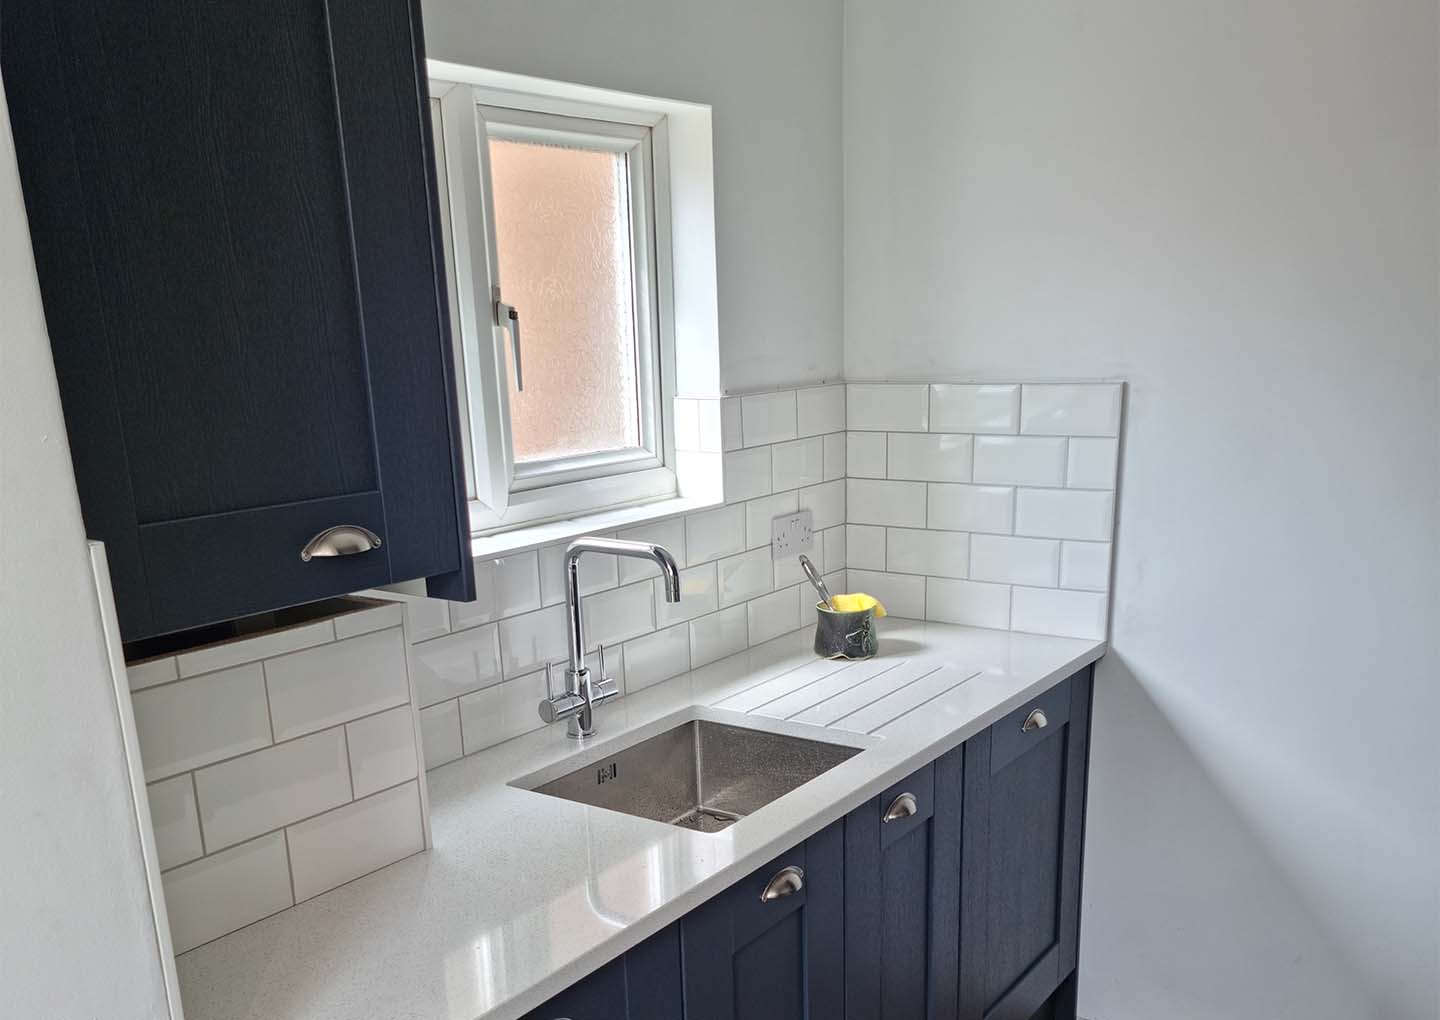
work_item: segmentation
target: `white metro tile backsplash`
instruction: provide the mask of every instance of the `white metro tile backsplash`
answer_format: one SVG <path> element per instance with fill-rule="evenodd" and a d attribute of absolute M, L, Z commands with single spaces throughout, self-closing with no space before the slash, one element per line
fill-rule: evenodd
<path fill-rule="evenodd" d="M 828 385 L 727 397 L 711 410 L 724 454 L 725 505 L 620 532 L 616 537 L 662 543 L 682 565 L 682 602 L 669 605 L 653 564 L 588 554 L 580 561 L 588 644 L 606 643 L 608 668 L 628 694 L 799 627 L 813 626 L 815 601 L 794 557 L 772 561 L 769 545 L 772 518 L 808 508 L 814 515 L 815 541 L 809 554 L 835 590 L 871 590 L 893 614 L 1003 628 L 1012 627 L 1012 594 L 1018 587 L 1076 591 L 1106 599 L 1118 431 L 1096 437 L 1118 384 L 1049 385 L 1027 403 L 1028 383 Z M 492 582 L 490 607 L 480 613 L 413 596 L 406 601 L 428 768 L 541 727 L 535 703 L 544 695 L 544 665 L 552 664 L 554 684 L 561 685 L 567 653 L 561 545 L 533 552 L 541 610 L 523 569 L 514 567 L 508 583 Z M 1078 519 L 1064 526 L 1068 507 L 1027 503 L 1024 525 L 1054 529 L 1060 519 L 1064 535 L 1017 531 L 1017 501 L 1032 492 L 1079 496 Z M 1026 601 L 1013 626 L 1089 629 L 1091 620 Z M 705 430 L 705 422 L 685 423 L 687 433 Z M 1103 508 L 1086 501 L 1097 495 L 1109 500 Z"/>
<path fill-rule="evenodd" d="M 418 728 L 432 720 L 416 718 L 406 627 L 414 617 L 397 602 L 356 598 L 328 618 L 130 664 L 132 699 L 175 951 L 184 952 L 352 878 L 423 849 L 426 837 Z M 496 629 L 493 624 L 455 635 L 469 639 Z M 425 612 L 431 631 L 448 613 Z M 443 749 L 438 727 L 426 725 Z"/>
<path fill-rule="evenodd" d="M 1123 401 L 1122 383 L 1018 383 L 850 384 L 847 388 L 847 516 L 845 561 L 851 590 L 870 589 L 893 613 L 967 625 L 1079 637 L 1105 637 Z"/>

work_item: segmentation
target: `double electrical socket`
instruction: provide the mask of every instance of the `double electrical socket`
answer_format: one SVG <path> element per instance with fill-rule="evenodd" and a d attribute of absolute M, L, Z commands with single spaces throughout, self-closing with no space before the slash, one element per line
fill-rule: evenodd
<path fill-rule="evenodd" d="M 808 509 L 772 518 L 771 527 L 771 539 L 772 559 L 776 560 L 799 555 L 812 549 L 814 542 L 813 512 Z"/>

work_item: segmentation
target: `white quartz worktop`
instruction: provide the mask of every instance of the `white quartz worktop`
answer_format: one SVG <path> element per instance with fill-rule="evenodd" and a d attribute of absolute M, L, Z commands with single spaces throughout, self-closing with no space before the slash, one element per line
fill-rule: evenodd
<path fill-rule="evenodd" d="M 854 664 L 815 660 L 809 631 L 797 632 L 597 708 L 597 735 L 582 743 L 565 738 L 563 722 L 429 772 L 434 848 L 187 953 L 179 961 L 183 1006 L 188 1020 L 393 1020 L 513 1020 L 688 912 L 711 896 L 1103 654 L 1105 643 L 888 619 L 881 624 L 879 658 Z M 861 753 L 717 834 L 704 834 L 546 796 L 507 784 L 573 758 L 577 766 L 697 714 L 720 719 L 731 713 L 748 713 L 747 725 L 810 735 L 866 747 Z"/>

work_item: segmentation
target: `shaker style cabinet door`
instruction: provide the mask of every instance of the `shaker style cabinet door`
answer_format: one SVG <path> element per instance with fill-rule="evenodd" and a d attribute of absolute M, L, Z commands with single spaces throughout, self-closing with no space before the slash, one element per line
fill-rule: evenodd
<path fill-rule="evenodd" d="M 683 918 L 681 924 L 686 1020 L 830 1020 L 844 1016 L 844 839 L 842 819 L 760 869 Z"/>
<path fill-rule="evenodd" d="M 473 598 L 452 347 L 445 307 L 418 6 L 406 0 L 248 0 L 237 3 L 0 0 L 0 55 L 36 261 L 87 532 L 106 544 L 123 637 L 133 640 L 402 580 L 428 578 L 432 595 Z M 308 560 L 300 555 L 308 542 L 332 527 L 347 527 Z"/>
<path fill-rule="evenodd" d="M 845 864 L 846 1020 L 955 1020 L 961 873 L 961 793 L 963 749 L 957 748 L 894 786 L 846 817 L 846 857 Z"/>
<path fill-rule="evenodd" d="M 1037 1015 L 1059 1017 L 1052 995 L 1076 971 L 1085 795 L 1093 666 L 1086 669 L 1029 702 L 965 744 L 962 845 L 965 879 L 961 885 L 959 1016 L 964 1020 L 1028 1020 Z M 1073 1020 L 1073 999 L 1068 1006 Z"/>
<path fill-rule="evenodd" d="M 527 1015 L 523 1020 L 679 1020 L 683 1015 L 681 981 L 679 925 L 671 925 L 609 964 L 567 989 Z"/>

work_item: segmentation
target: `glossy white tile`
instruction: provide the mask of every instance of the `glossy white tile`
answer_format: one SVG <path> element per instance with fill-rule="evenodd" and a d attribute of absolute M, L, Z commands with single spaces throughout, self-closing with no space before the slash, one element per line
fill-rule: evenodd
<path fill-rule="evenodd" d="M 773 587 L 777 589 L 800 583 L 808 583 L 797 554 L 774 559 L 772 564 L 774 576 Z M 817 570 L 823 575 L 829 568 L 824 556 L 823 543 L 818 537 L 814 545 L 807 555 Z"/>
<path fill-rule="evenodd" d="M 886 535 L 885 570 L 900 573 L 963 578 L 968 576 L 970 554 L 969 549 L 970 536 L 962 532 L 915 529 L 889 528 Z"/>
<path fill-rule="evenodd" d="M 722 450 L 727 451 L 740 449 L 744 445 L 742 420 L 741 397 L 728 397 L 721 400 L 721 428 Z"/>
<path fill-rule="evenodd" d="M 423 707 L 498 683 L 501 678 L 500 655 L 497 624 L 488 625 L 413 645 L 413 661 L 416 672 L 415 683 L 418 702 Z"/>
<path fill-rule="evenodd" d="M 846 422 L 848 429 L 858 431 L 926 431 L 928 424 L 928 386 L 899 384 L 848 384 L 847 389 Z"/>
<path fill-rule="evenodd" d="M 928 488 L 927 527 L 934 529 L 995 533 L 1011 533 L 1014 510 L 1014 492 L 1013 488 L 973 485 L 931 483 Z"/>
<path fill-rule="evenodd" d="M 844 568 L 847 564 L 846 535 L 846 529 L 843 525 L 826 529 L 821 533 L 823 540 L 821 544 L 823 551 L 826 569 L 831 571 Z"/>
<path fill-rule="evenodd" d="M 732 505 L 690 515 L 686 520 L 686 563 L 692 566 L 744 551 L 746 544 L 746 522 L 744 505 Z"/>
<path fill-rule="evenodd" d="M 540 700 L 547 696 L 543 670 L 519 676 L 482 691 L 459 698 L 464 753 L 469 754 L 538 728 L 543 725 L 536 710 Z M 563 669 L 556 669 L 552 677 L 557 690 L 564 686 Z"/>
<path fill-rule="evenodd" d="M 618 532 L 617 539 L 646 542 L 662 546 L 674 556 L 678 564 L 685 564 L 684 518 L 675 518 L 670 520 L 652 523 Z M 617 557 L 620 583 L 625 584 L 646 578 L 659 576 L 659 568 L 649 561 L 630 557 Z"/>
<path fill-rule="evenodd" d="M 458 699 L 451 699 L 425 709 L 420 710 L 421 738 L 425 764 L 427 770 L 457 759 L 463 755 Z"/>
<path fill-rule="evenodd" d="M 1021 432 L 1029 434 L 1096 436 L 1118 436 L 1121 411 L 1121 384 L 1025 384 L 1022 389 Z"/>
<path fill-rule="evenodd" d="M 398 784 L 417 775 L 418 770 L 412 709 L 409 704 L 346 724 L 346 736 L 354 794 L 358 798 Z"/>
<path fill-rule="evenodd" d="M 161 878 L 174 952 L 180 954 L 292 905 L 293 901 L 284 832 L 278 832 L 169 871 Z"/>
<path fill-rule="evenodd" d="M 797 438 L 797 406 L 795 390 L 786 390 L 777 392 L 745 395 L 741 397 L 742 425 L 744 445 L 750 447 Z"/>
<path fill-rule="evenodd" d="M 1010 586 L 933 577 L 927 579 L 927 620 L 1006 630 L 1010 625 Z"/>
<path fill-rule="evenodd" d="M 824 442 L 819 436 L 777 444 L 772 447 L 772 489 L 777 492 L 821 483 L 825 480 L 824 465 Z"/>
<path fill-rule="evenodd" d="M 974 580 L 1000 583 L 1051 586 L 1058 584 L 1060 555 L 1059 542 L 1050 540 L 988 535 L 973 535 L 971 541 L 970 577 Z"/>
<path fill-rule="evenodd" d="M 568 626 L 563 605 L 557 605 L 535 612 L 502 620 L 499 625 L 499 635 L 501 654 L 501 671 L 505 677 L 513 677 L 568 655 Z"/>
<path fill-rule="evenodd" d="M 195 779 L 202 830 L 207 848 L 214 851 L 349 801 L 352 795 L 343 727 L 337 727 L 196 771 Z"/>
<path fill-rule="evenodd" d="M 338 639 L 345 639 L 387 628 L 400 626 L 403 621 L 403 606 L 397 602 L 388 602 L 382 605 L 367 608 L 337 616 L 332 620 Z"/>
<path fill-rule="evenodd" d="M 771 541 L 771 530 L 773 518 L 795 513 L 798 508 L 798 494 L 794 489 L 750 501 L 745 504 L 746 518 L 746 546 L 751 549 L 769 545 Z"/>
<path fill-rule="evenodd" d="M 267 660 L 264 665 L 274 736 L 278 742 L 409 701 L 409 686 L 403 634 L 397 627 Z"/>
<path fill-rule="evenodd" d="M 797 629 L 800 625 L 799 611 L 800 591 L 799 586 L 791 586 L 752 600 L 746 604 L 748 616 L 748 639 L 752 646 Z M 808 583 L 805 590 L 810 590 Z"/>
<path fill-rule="evenodd" d="M 474 561 L 476 600 L 469 603 L 450 603 L 451 629 L 458 630 L 494 621 L 503 617 L 537 609 L 542 605 L 541 586 L 537 554 L 534 550 L 500 558 Z"/>
<path fill-rule="evenodd" d="M 195 802 L 191 775 L 187 773 L 147 786 L 147 794 L 158 860 L 161 869 L 168 869 L 201 856 L 204 851 L 200 833 L 198 811 Z"/>
<path fill-rule="evenodd" d="M 882 571 L 886 569 L 886 528 L 879 526 L 850 524 L 846 526 L 846 566 L 852 568 Z"/>
<path fill-rule="evenodd" d="M 1111 562 L 1111 545 L 1107 543 L 1067 541 L 1062 543 L 1061 552 L 1060 586 L 1064 588 L 1102 592 L 1108 591 Z"/>
<path fill-rule="evenodd" d="M 930 387 L 930 428 L 935 430 L 971 433 L 1017 433 L 1019 425 L 1020 403 L 1020 387 L 1016 385 L 935 384 Z"/>
<path fill-rule="evenodd" d="M 130 690 L 134 691 L 176 679 L 178 674 L 175 656 L 166 656 L 158 658 L 127 664 L 127 679 Z"/>
<path fill-rule="evenodd" d="M 626 694 L 633 693 L 687 671 L 690 667 L 689 652 L 689 629 L 685 624 L 680 624 L 659 630 L 624 643 L 624 654 L 626 673 Z"/>
<path fill-rule="evenodd" d="M 845 522 L 846 508 L 846 482 L 842 479 L 800 489 L 798 495 L 798 509 L 810 509 L 813 514 L 813 528 L 818 531 L 839 525 Z"/>
<path fill-rule="evenodd" d="M 296 900 L 302 901 L 424 849 L 419 792 L 417 783 L 411 782 L 364 799 L 290 827 L 287 833 Z"/>
<path fill-rule="evenodd" d="M 566 582 L 564 557 L 568 542 L 544 547 L 539 552 L 540 588 L 541 603 L 546 606 L 561 604 L 565 599 Z M 578 588 L 582 596 L 613 588 L 618 584 L 618 565 L 616 556 L 599 553 L 585 553 L 580 558 L 578 568 Z M 608 533 L 597 537 L 615 537 Z"/>
<path fill-rule="evenodd" d="M 1067 486 L 1075 488 L 1114 489 L 1116 484 L 1119 440 L 1114 438 L 1077 438 L 1069 439 L 1069 453 L 1067 477 Z"/>
<path fill-rule="evenodd" d="M 797 408 L 798 435 L 802 437 L 838 432 L 845 428 L 845 387 L 841 385 L 826 386 L 801 389 L 796 394 Z"/>
<path fill-rule="evenodd" d="M 313 623 L 265 632 L 180 653 L 176 658 L 179 675 L 185 677 L 198 675 L 333 641 L 335 634 L 331 620 L 325 619 Z"/>
<path fill-rule="evenodd" d="M 733 606 L 690 622 L 691 661 L 693 669 L 747 648 L 747 610 L 743 604 Z"/>
<path fill-rule="evenodd" d="M 1109 492 L 1082 490 L 1019 489 L 1017 496 L 1015 533 L 1020 535 L 1100 541 L 1108 541 L 1111 537 L 1113 522 L 1114 494 Z"/>
<path fill-rule="evenodd" d="M 889 479 L 947 482 L 970 482 L 972 467 L 972 436 L 966 435 L 932 433 L 890 433 L 888 437 L 887 468 L 886 474 Z"/>
<path fill-rule="evenodd" d="M 1016 587 L 1014 591 L 1012 628 L 1018 631 L 1081 638 L 1102 639 L 1105 635 L 1107 607 L 1107 597 L 1103 594 L 1055 589 Z"/>
<path fill-rule="evenodd" d="M 590 596 L 582 600 L 581 607 L 587 643 L 592 648 L 597 644 L 613 645 L 625 640 L 653 630 L 655 625 L 652 593 L 658 582 L 643 581 Z"/>
<path fill-rule="evenodd" d="M 846 473 L 847 445 L 847 433 L 842 432 L 828 433 L 823 438 L 823 470 L 824 480 L 829 481 L 845 478 Z"/>
<path fill-rule="evenodd" d="M 726 503 L 733 503 L 765 495 L 772 491 L 772 447 L 768 445 L 725 453 L 723 461 L 724 494 Z"/>
<path fill-rule="evenodd" d="M 846 500 L 848 519 L 852 523 L 906 527 L 924 527 L 926 523 L 926 484 L 918 482 L 848 479 L 846 483 Z"/>
<path fill-rule="evenodd" d="M 979 436 L 975 439 L 974 460 L 974 482 L 983 484 L 1059 486 L 1065 485 L 1067 446 L 1065 438 L 1039 437 Z"/>
<path fill-rule="evenodd" d="M 925 619 L 926 578 L 895 573 L 847 569 L 847 580 L 852 591 L 867 593 L 880 600 L 889 615 L 901 618 Z"/>
<path fill-rule="evenodd" d="M 716 564 L 711 562 L 681 570 L 681 600 L 677 603 L 666 602 L 662 581 L 658 578 L 653 581 L 653 598 L 657 626 L 662 628 L 713 612 L 718 607 L 718 589 L 716 579 Z"/>
<path fill-rule="evenodd" d="M 418 596 L 398 595 L 391 593 L 375 593 L 377 594 L 400 599 L 404 608 L 407 635 L 410 641 L 415 642 L 442 635 L 449 632 L 449 603 L 444 600 Z"/>
<path fill-rule="evenodd" d="M 154 780 L 271 744 L 262 665 L 257 662 L 133 693 L 132 704 L 146 780 Z"/>
<path fill-rule="evenodd" d="M 697 398 L 694 402 L 696 406 L 698 422 L 699 451 L 714 453 L 724 450 L 721 400 L 717 398 Z"/>
<path fill-rule="evenodd" d="M 885 478 L 887 471 L 887 434 L 878 432 L 859 432 L 853 431 L 847 433 L 847 475 L 851 478 Z"/>
<path fill-rule="evenodd" d="M 770 548 L 766 547 L 749 551 L 717 562 L 719 604 L 725 607 L 773 590 L 773 572 Z"/>

